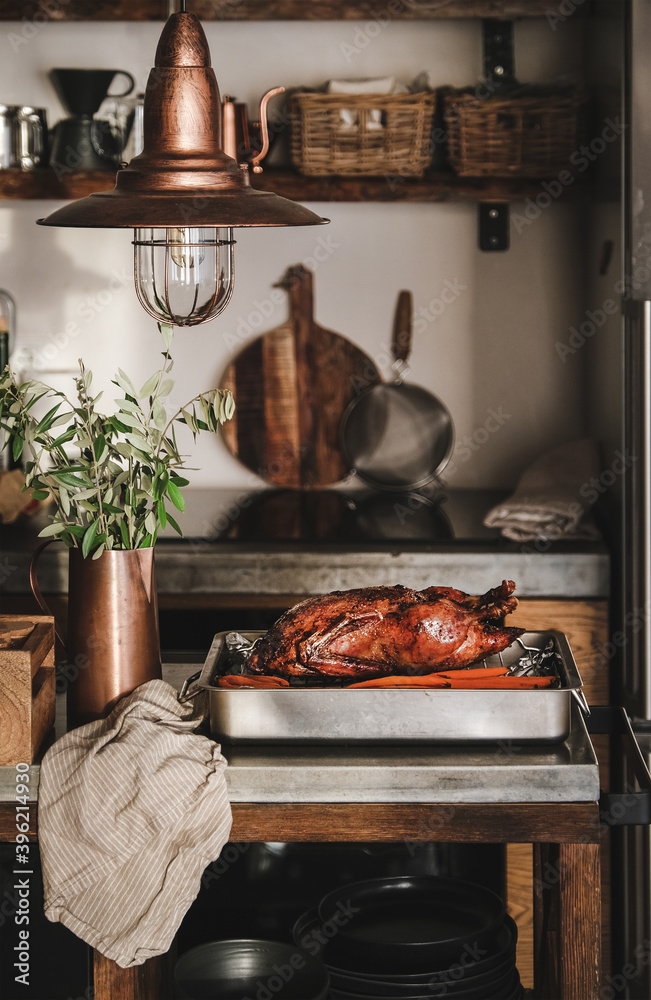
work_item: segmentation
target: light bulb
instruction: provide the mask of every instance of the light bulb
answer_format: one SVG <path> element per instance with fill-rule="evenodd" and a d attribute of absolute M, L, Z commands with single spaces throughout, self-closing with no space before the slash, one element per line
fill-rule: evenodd
<path fill-rule="evenodd" d="M 191 241 L 190 230 L 186 228 L 171 228 L 167 230 L 172 258 L 178 267 L 183 268 L 193 268 L 196 262 L 200 265 L 205 258 L 205 254 L 200 252 L 194 247 L 187 246 Z"/>
<path fill-rule="evenodd" d="M 171 227 L 166 229 L 136 229 L 134 233 L 134 268 L 136 291 L 143 308 L 157 321 L 178 326 L 188 326 L 203 323 L 219 315 L 230 301 L 234 282 L 232 228 Z"/>

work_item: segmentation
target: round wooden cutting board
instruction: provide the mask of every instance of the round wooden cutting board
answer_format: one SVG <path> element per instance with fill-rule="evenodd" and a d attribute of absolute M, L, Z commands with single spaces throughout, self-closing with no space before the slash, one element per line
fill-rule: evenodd
<path fill-rule="evenodd" d="M 290 267 L 278 284 L 289 292 L 290 316 L 287 322 L 268 331 L 245 347 L 228 366 L 220 382 L 221 388 L 232 390 L 236 404 L 234 417 L 223 426 L 222 433 L 228 448 L 245 466 L 276 487 L 319 488 L 339 482 L 350 470 L 341 453 L 339 439 L 341 418 L 349 403 L 365 389 L 382 379 L 371 358 L 343 336 L 320 326 L 314 320 L 312 272 L 301 265 Z"/>

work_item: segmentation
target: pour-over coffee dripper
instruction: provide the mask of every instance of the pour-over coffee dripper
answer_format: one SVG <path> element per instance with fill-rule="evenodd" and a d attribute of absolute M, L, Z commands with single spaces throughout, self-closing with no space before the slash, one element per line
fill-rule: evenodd
<path fill-rule="evenodd" d="M 49 74 L 60 100 L 71 116 L 58 122 L 53 131 L 50 164 L 56 168 L 78 170 L 105 169 L 114 170 L 119 160 L 121 152 L 121 139 L 115 133 L 109 121 L 93 118 L 108 93 L 115 76 L 121 74 L 129 80 L 129 86 L 120 93 L 109 95 L 117 98 L 126 96 L 134 89 L 135 82 L 131 74 L 123 70 L 67 69 L 52 69 Z"/>

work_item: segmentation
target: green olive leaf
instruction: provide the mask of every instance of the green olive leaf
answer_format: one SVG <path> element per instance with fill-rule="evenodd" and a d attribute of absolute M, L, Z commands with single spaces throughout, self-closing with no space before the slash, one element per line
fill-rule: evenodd
<path fill-rule="evenodd" d="M 172 502 L 177 509 L 182 512 L 185 510 L 185 501 L 177 485 L 170 480 L 167 485 L 167 492 Z"/>
<path fill-rule="evenodd" d="M 174 331 L 174 327 L 169 324 L 160 324 L 159 322 L 158 326 L 166 349 L 169 353 L 173 339 Z"/>
<path fill-rule="evenodd" d="M 161 381 L 163 373 L 161 371 L 157 371 L 145 382 L 138 394 L 139 399 L 145 398 L 153 394 L 159 382 Z"/>
<path fill-rule="evenodd" d="M 166 512 L 167 518 L 168 523 L 171 524 L 175 531 L 182 537 L 182 531 L 180 527 L 176 521 L 169 512 Z"/>
<path fill-rule="evenodd" d="M 157 500 L 157 513 L 158 519 L 163 530 L 165 529 L 167 522 L 167 515 L 164 503 L 162 499 Z"/>
<path fill-rule="evenodd" d="M 118 367 L 118 373 L 115 378 L 119 386 L 129 395 L 137 399 L 137 393 L 133 384 L 127 375 Z"/>
<path fill-rule="evenodd" d="M 57 535 L 66 530 L 68 526 L 63 522 L 52 522 L 40 531 L 38 537 L 47 537 Z"/>
<path fill-rule="evenodd" d="M 88 527 L 85 532 L 82 541 L 82 554 L 83 558 L 86 558 L 91 550 L 96 537 L 99 525 L 98 521 L 93 521 Z"/>

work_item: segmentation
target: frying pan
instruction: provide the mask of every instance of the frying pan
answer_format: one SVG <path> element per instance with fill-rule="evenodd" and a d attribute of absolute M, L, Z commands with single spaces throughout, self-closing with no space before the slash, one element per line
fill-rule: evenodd
<path fill-rule="evenodd" d="M 394 382 L 374 384 L 351 401 L 344 413 L 341 426 L 341 447 L 347 462 L 365 482 L 379 489 L 407 490 L 420 488 L 438 476 L 450 458 L 454 442 L 453 422 L 450 412 L 440 399 L 423 387 L 402 380 L 411 348 L 413 303 L 411 291 L 402 290 L 399 295 L 395 313 L 391 348 L 397 376 Z"/>

